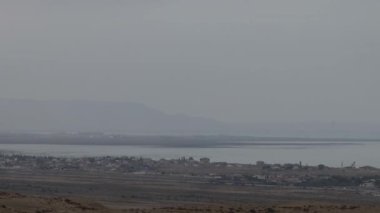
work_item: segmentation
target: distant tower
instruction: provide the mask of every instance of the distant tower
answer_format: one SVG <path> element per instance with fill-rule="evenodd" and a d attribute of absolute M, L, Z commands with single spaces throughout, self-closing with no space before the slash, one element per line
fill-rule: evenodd
<path fill-rule="evenodd" d="M 356 166 L 356 161 L 355 161 L 351 164 L 351 168 L 355 168 Z"/>

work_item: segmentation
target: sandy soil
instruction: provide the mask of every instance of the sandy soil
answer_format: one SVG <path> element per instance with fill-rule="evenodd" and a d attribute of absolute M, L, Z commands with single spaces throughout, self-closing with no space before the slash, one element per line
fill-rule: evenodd
<path fill-rule="evenodd" d="M 228 213 L 294 213 L 300 212 L 323 213 L 331 212 L 330 213 L 348 212 L 351 213 L 376 213 L 380 212 L 380 204 L 347 204 L 329 203 L 307 202 L 280 204 L 268 204 L 262 205 L 258 204 L 244 205 L 195 205 L 193 206 L 189 205 L 165 207 L 153 208 L 155 207 L 119 209 L 113 209 L 105 207 L 98 203 L 79 199 L 56 197 L 49 197 L 27 196 L 15 193 L 0 192 L 0 213 L 52 213 L 56 212 L 61 213 L 80 213 L 84 212 L 107 213 L 163 213 L 167 212 L 178 213 L 203 212 Z"/>
<path fill-rule="evenodd" d="M 94 212 L 103 213 L 116 212 L 108 209 L 97 203 L 83 200 L 65 198 L 53 197 L 47 197 L 27 196 L 16 193 L 12 193 L 0 192 L 0 212 L 3 213 L 49 213 L 58 212 L 65 213 Z"/>
<path fill-rule="evenodd" d="M 233 206 L 195 207 L 170 207 L 158 209 L 148 210 L 141 210 L 143 209 L 135 210 L 130 210 L 127 212 L 142 213 L 142 212 L 149 213 L 162 213 L 166 212 L 179 213 L 198 212 L 231 213 L 296 213 L 300 212 L 321 213 L 338 213 L 342 212 L 359 213 L 376 213 L 380 212 L 380 208 L 375 206 L 344 205 L 340 204 L 304 204 L 301 203 L 297 204 L 273 205 L 262 205 Z"/>

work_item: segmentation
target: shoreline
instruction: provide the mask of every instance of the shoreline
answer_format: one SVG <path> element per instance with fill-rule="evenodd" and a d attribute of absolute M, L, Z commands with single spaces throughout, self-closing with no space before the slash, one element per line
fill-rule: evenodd
<path fill-rule="evenodd" d="M 313 165 L 324 164 L 331 167 L 339 167 L 350 165 L 355 161 L 359 167 L 368 165 L 380 168 L 380 160 L 377 156 L 376 150 L 380 149 L 380 143 L 352 143 L 354 142 L 346 143 L 315 143 L 287 143 L 289 142 L 275 143 L 271 142 L 265 143 L 261 143 L 255 142 L 255 145 L 248 144 L 231 146 L 224 145 L 222 146 L 198 146 L 194 144 L 191 146 L 162 146 L 158 144 L 144 145 L 97 145 L 99 144 L 86 145 L 74 144 L 76 145 L 62 144 L 0 144 L 0 152 L 5 153 L 10 153 L 41 156 L 72 157 L 70 158 L 79 157 L 114 156 L 114 157 L 127 156 L 134 156 L 146 158 L 151 158 L 155 160 L 179 158 L 183 156 L 199 158 L 204 157 L 208 157 L 214 161 L 247 164 L 251 164 L 261 160 L 274 164 L 279 163 L 297 163 L 302 160 L 305 164 Z"/>
<path fill-rule="evenodd" d="M 210 158 L 206 157 L 202 157 L 198 158 L 190 156 L 183 156 L 176 158 L 164 158 L 158 159 L 140 156 L 123 155 L 117 156 L 104 155 L 102 156 L 65 156 L 43 155 L 38 155 L 21 153 L 4 151 L 0 150 L 0 158 L 24 158 L 45 159 L 43 160 L 49 159 L 62 160 L 66 159 L 77 160 L 83 160 L 112 159 L 126 159 L 135 160 L 156 162 L 165 161 L 186 161 L 200 163 L 204 162 L 202 163 L 212 164 L 219 164 L 241 166 L 270 166 L 282 167 L 291 165 L 295 166 L 304 167 L 309 167 L 311 168 L 321 166 L 325 168 L 334 169 L 366 169 L 379 170 L 380 172 L 380 167 L 371 166 L 371 165 L 356 166 L 355 162 L 350 166 L 343 166 L 339 167 L 329 166 L 322 164 L 323 163 L 312 165 L 314 164 L 306 164 L 302 165 L 302 161 L 299 161 L 299 163 L 284 162 L 280 163 L 270 163 L 263 161 L 259 160 L 254 163 L 241 163 L 218 161 L 214 161 Z"/>

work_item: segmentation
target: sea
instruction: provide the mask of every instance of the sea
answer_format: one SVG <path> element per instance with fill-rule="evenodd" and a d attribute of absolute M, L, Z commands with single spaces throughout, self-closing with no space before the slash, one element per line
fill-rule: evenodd
<path fill-rule="evenodd" d="M 237 163 L 254 164 L 258 161 L 263 161 L 267 163 L 298 163 L 302 162 L 303 165 L 316 165 L 323 164 L 329 166 L 336 167 L 356 165 L 357 166 L 371 166 L 380 168 L 380 142 L 357 141 L 341 142 L 310 141 L 280 142 L 272 142 L 268 141 L 262 142 L 254 141 L 245 143 L 245 144 L 209 147 L 172 147 L 152 146 L 146 145 L 142 146 L 130 145 L 68 145 L 46 144 L 0 144 L 0 152 L 8 154 L 17 154 L 43 156 L 70 157 L 87 157 L 110 156 L 131 156 L 155 159 L 175 159 L 183 157 L 191 157 L 196 158 L 208 157 L 214 162 L 222 162 Z"/>

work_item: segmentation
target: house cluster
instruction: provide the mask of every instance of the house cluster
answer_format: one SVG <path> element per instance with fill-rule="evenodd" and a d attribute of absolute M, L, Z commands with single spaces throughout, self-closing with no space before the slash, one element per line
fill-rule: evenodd
<path fill-rule="evenodd" d="M 62 171 L 69 170 L 94 171 L 114 171 L 131 173 L 142 172 L 150 172 L 154 173 L 167 168 L 177 168 L 182 167 L 186 168 L 191 167 L 199 167 L 203 165 L 210 164 L 210 159 L 204 158 L 197 160 L 193 158 L 183 158 L 169 160 L 165 159 L 157 160 L 153 160 L 149 158 L 135 157 L 112 157 L 108 156 L 102 157 L 87 157 L 77 158 L 63 157 L 41 156 L 17 155 L 18 154 L 10 155 L 4 154 L 0 156 L 0 169 L 23 169 L 54 170 Z"/>
<path fill-rule="evenodd" d="M 380 186 L 380 174 L 379 170 L 373 170 L 373 175 L 369 176 L 335 175 L 331 172 L 336 168 L 329 168 L 323 165 L 313 166 L 304 166 L 301 162 L 297 164 L 268 164 L 260 160 L 255 164 L 243 164 L 220 162 L 211 162 L 209 158 L 202 158 L 198 159 L 182 157 L 178 159 L 166 159 L 154 160 L 149 158 L 133 157 L 86 157 L 76 158 L 62 157 L 42 156 L 16 155 L 0 154 L 0 170 L 11 169 L 40 170 L 45 170 L 61 172 L 68 171 L 79 171 L 114 172 L 134 174 L 167 174 L 188 175 L 202 177 L 208 179 L 211 184 L 224 184 L 248 186 L 259 185 L 309 186 L 323 187 L 326 186 L 350 186 L 370 188 L 375 188 Z"/>

